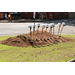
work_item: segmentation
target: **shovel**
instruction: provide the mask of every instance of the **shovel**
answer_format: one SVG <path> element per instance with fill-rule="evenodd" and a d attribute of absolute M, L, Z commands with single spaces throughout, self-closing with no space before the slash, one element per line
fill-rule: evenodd
<path fill-rule="evenodd" d="M 52 23 L 50 23 L 49 26 L 50 28 L 49 33 L 51 36 L 52 38 Z"/>
<path fill-rule="evenodd" d="M 39 30 L 40 24 L 37 24 L 37 37 L 38 39 Z"/>
<path fill-rule="evenodd" d="M 30 29 L 30 36 L 32 42 L 32 36 L 31 27 Z"/>
<path fill-rule="evenodd" d="M 52 27 L 50 28 L 51 36 L 52 38 Z"/>
<path fill-rule="evenodd" d="M 33 40 L 34 40 L 35 28 L 35 24 L 31 25 L 33 26 Z"/>
<path fill-rule="evenodd" d="M 55 24 L 53 22 L 53 36 L 55 34 L 54 31 Z"/>
<path fill-rule="evenodd" d="M 60 31 L 61 23 L 56 24 L 59 26 L 58 30 L 58 34 L 57 38 L 61 36 L 59 35 Z"/>
<path fill-rule="evenodd" d="M 47 36 L 47 28 L 50 26 L 46 25 L 45 24 L 46 29 L 45 33 Z M 46 37 L 46 39 L 47 39 L 47 38 Z"/>
<path fill-rule="evenodd" d="M 61 35 L 63 29 L 66 24 L 65 23 L 64 21 L 62 24 L 62 26 L 60 34 Z"/>
<path fill-rule="evenodd" d="M 30 25 L 27 27 L 30 28 L 30 39 L 32 43 L 32 31 L 31 33 L 32 26 Z"/>
<path fill-rule="evenodd" d="M 43 30 L 45 27 L 45 25 L 41 25 L 42 29 L 41 34 L 41 40 L 42 38 Z"/>
<path fill-rule="evenodd" d="M 42 40 L 43 29 L 42 27 L 41 38 Z"/>

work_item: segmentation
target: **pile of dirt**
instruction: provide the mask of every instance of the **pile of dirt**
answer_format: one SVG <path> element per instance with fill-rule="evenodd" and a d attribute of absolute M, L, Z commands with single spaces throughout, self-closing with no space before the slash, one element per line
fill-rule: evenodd
<path fill-rule="evenodd" d="M 34 35 L 33 39 L 34 38 L 32 42 L 31 39 L 29 32 L 28 34 L 24 34 L 13 37 L 11 37 L 7 39 L 0 42 L 2 44 L 12 46 L 24 47 L 33 46 L 41 45 L 45 44 L 56 43 L 61 43 L 66 42 L 72 40 L 70 38 L 66 38 L 61 36 L 59 38 L 58 35 L 52 35 L 47 32 L 47 33 L 46 35 L 44 31 L 42 37 L 41 36 L 41 30 L 37 36 L 37 31 L 35 31 Z"/>
<path fill-rule="evenodd" d="M 1 44 L 1 40 L 0 42 Z"/>

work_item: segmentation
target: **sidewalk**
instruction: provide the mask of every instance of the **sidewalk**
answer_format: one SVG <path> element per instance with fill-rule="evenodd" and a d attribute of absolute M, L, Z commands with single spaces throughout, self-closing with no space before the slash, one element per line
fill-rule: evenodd
<path fill-rule="evenodd" d="M 10 21 L 10 20 L 3 19 L 5 20 L 0 20 L 0 23 L 17 23 L 30 22 L 34 22 L 34 19 L 14 19 Z M 35 22 L 41 22 L 50 21 L 48 18 L 47 20 L 45 19 L 41 20 L 43 19 L 35 19 Z"/>

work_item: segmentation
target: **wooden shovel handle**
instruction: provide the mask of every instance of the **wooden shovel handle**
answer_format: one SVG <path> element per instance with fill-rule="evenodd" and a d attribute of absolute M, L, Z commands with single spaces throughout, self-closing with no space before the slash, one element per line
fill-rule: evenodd
<path fill-rule="evenodd" d="M 50 31 L 52 35 L 52 28 L 50 28 Z"/>
<path fill-rule="evenodd" d="M 54 33 L 54 26 L 53 28 L 53 35 Z"/>
<path fill-rule="evenodd" d="M 58 34 L 59 35 L 60 30 L 60 26 L 59 25 Z"/>
<path fill-rule="evenodd" d="M 37 35 L 39 32 L 39 28 L 37 28 Z"/>
<path fill-rule="evenodd" d="M 43 27 L 42 29 L 42 35 L 43 33 Z"/>
<path fill-rule="evenodd" d="M 61 33 L 64 27 L 63 25 L 61 31 Z"/>
<path fill-rule="evenodd" d="M 30 38 L 32 41 L 32 33 L 30 28 Z"/>
<path fill-rule="evenodd" d="M 41 36 L 43 33 L 43 29 L 42 27 Z"/>
<path fill-rule="evenodd" d="M 31 28 L 30 30 L 30 37 L 31 35 Z"/>
<path fill-rule="evenodd" d="M 45 33 L 46 35 L 47 33 L 47 27 Z"/>
<path fill-rule="evenodd" d="M 33 34 L 34 36 L 35 29 L 34 27 L 33 30 Z"/>
<path fill-rule="evenodd" d="M 41 39 L 42 39 L 43 29 L 42 27 L 41 35 Z"/>
<path fill-rule="evenodd" d="M 38 28 L 38 34 L 39 32 L 39 26 Z"/>
<path fill-rule="evenodd" d="M 49 29 L 49 33 L 50 35 L 50 31 Z M 51 28 L 50 27 L 50 29 L 51 29 Z"/>

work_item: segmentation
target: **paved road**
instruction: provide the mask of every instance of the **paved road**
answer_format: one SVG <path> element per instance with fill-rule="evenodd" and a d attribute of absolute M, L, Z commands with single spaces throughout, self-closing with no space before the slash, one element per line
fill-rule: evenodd
<path fill-rule="evenodd" d="M 17 35 L 25 33 L 29 33 L 29 28 L 26 26 L 33 24 L 33 22 L 25 22 L 23 23 L 0 23 L 0 36 L 14 35 Z M 44 24 L 48 24 L 52 22 L 54 22 L 56 24 L 59 22 L 64 22 L 62 21 L 66 22 L 66 25 L 63 30 L 62 34 L 74 34 L 75 36 L 75 19 L 65 19 L 61 20 L 63 19 L 59 20 L 48 21 L 42 22 L 36 22 L 37 25 L 37 23 Z M 58 28 L 57 24 L 56 26 L 55 24 L 55 34 L 57 34 Z M 41 28 L 40 29 L 41 31 Z M 48 30 L 49 32 L 49 29 Z"/>

